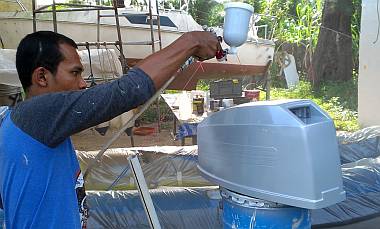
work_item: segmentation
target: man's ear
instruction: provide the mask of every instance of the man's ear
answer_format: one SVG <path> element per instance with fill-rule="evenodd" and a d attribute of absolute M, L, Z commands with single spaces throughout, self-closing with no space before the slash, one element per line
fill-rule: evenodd
<path fill-rule="evenodd" d="M 38 67 L 33 71 L 32 78 L 32 85 L 35 85 L 41 87 L 46 87 L 48 86 L 48 82 L 46 76 L 48 74 L 49 74 L 48 70 L 47 70 L 43 67 Z"/>

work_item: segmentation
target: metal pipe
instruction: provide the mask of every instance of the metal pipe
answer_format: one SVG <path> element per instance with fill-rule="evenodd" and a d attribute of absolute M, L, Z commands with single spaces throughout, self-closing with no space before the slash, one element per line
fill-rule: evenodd
<path fill-rule="evenodd" d="M 116 0 L 113 0 L 113 6 L 115 14 L 116 27 L 117 31 L 118 39 L 119 43 L 120 59 L 122 66 L 123 72 L 124 74 L 127 73 L 128 68 L 127 67 L 126 59 L 124 55 L 122 41 L 120 27 L 118 11 L 117 4 Z"/>
<path fill-rule="evenodd" d="M 3 2 L 7 2 L 19 5 L 19 6 L 22 10 L 23 11 L 27 11 L 26 7 L 23 5 L 23 3 L 18 0 L 0 0 Z"/>
<path fill-rule="evenodd" d="M 44 6 L 40 6 L 42 7 L 35 8 L 35 10 L 37 13 L 41 11 L 40 10 L 46 9 L 50 7 L 52 5 L 46 5 Z"/>
<path fill-rule="evenodd" d="M 161 51 L 162 48 L 162 39 L 160 25 L 160 16 L 158 6 L 158 1 L 156 0 L 156 4 L 157 16 L 157 27 L 158 31 L 159 43 L 159 47 Z"/>
<path fill-rule="evenodd" d="M 151 41 L 143 41 L 129 42 L 125 42 L 113 41 L 115 42 L 106 41 L 104 42 L 98 41 L 96 42 L 81 42 L 75 43 L 79 46 L 86 46 L 87 44 L 91 46 L 108 45 L 121 45 L 119 44 L 126 45 L 150 45 L 151 43 Z"/>
<path fill-rule="evenodd" d="M 24 5 L 23 3 L 18 0 L 17 1 L 18 5 L 21 7 L 23 11 L 27 11 L 27 9 Z"/>
<path fill-rule="evenodd" d="M 152 53 L 156 52 L 155 51 L 154 38 L 153 23 L 152 10 L 151 6 L 152 7 L 151 1 L 153 0 L 149 0 L 149 12 L 150 24 L 149 22 L 150 26 L 150 29 L 152 45 Z"/>
<path fill-rule="evenodd" d="M 93 8 L 81 9 L 77 8 L 74 8 L 70 9 L 57 9 L 56 12 L 68 12 L 83 11 L 88 11 L 101 10 L 105 10 L 103 9 Z M 37 11 L 37 13 L 50 13 L 54 11 L 51 10 L 39 10 L 41 11 Z"/>
<path fill-rule="evenodd" d="M 52 11 L 53 9 L 53 22 L 54 32 L 58 33 L 57 32 L 57 17 L 56 13 L 57 13 L 56 9 L 56 5 L 55 0 L 53 0 Z"/>
<path fill-rule="evenodd" d="M 264 87 L 266 94 L 266 100 L 270 100 L 270 96 L 271 90 L 270 85 L 271 81 L 270 72 L 270 68 L 272 61 L 269 61 L 267 65 L 264 77 L 265 81 L 265 87 Z"/>
<path fill-rule="evenodd" d="M 36 32 L 36 15 L 35 2 L 36 4 L 35 0 L 32 0 L 32 7 L 33 21 L 33 32 Z"/>
<path fill-rule="evenodd" d="M 100 40 L 100 10 L 97 10 L 97 42 L 101 41 Z M 88 42 L 87 43 L 88 45 Z"/>
<path fill-rule="evenodd" d="M 76 4 L 62 3 L 57 3 L 54 5 L 59 6 L 80 7 L 82 8 L 78 8 L 60 9 L 56 10 L 56 12 L 65 12 L 78 11 L 82 11 L 101 10 L 112 10 L 113 8 L 114 7 L 103 6 L 85 5 Z M 46 5 L 35 9 L 36 13 L 50 13 L 54 11 L 52 10 L 44 10 L 46 9 L 53 5 Z M 83 7 L 89 7 L 84 9 L 83 8 Z"/>
<path fill-rule="evenodd" d="M 155 229 L 161 229 L 161 226 L 155 209 L 149 192 L 140 163 L 138 159 L 137 155 L 135 155 L 128 157 L 128 159 L 129 165 L 131 169 L 133 175 L 135 179 L 137 188 L 139 192 L 142 204 L 149 222 L 150 228 Z"/>

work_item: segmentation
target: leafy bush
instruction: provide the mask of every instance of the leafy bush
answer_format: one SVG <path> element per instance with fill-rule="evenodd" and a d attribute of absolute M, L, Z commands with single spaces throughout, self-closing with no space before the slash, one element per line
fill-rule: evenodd
<path fill-rule="evenodd" d="M 157 102 L 154 102 L 154 103 L 150 105 L 148 109 L 139 117 L 139 121 L 143 124 L 152 123 L 156 123 L 158 120 L 157 106 Z M 163 123 L 174 120 L 173 119 L 173 115 L 170 109 L 167 104 L 162 100 L 164 99 L 160 99 L 159 105 L 160 109 L 160 121 Z"/>
<path fill-rule="evenodd" d="M 351 82 L 333 83 L 330 82 L 323 85 L 320 91 L 313 91 L 310 82 L 304 81 L 300 81 L 300 84 L 296 87 L 291 89 L 277 88 L 271 88 L 271 100 L 282 99 L 309 99 L 313 101 L 326 111 L 334 121 L 337 130 L 348 131 L 352 132 L 359 129 L 357 109 L 357 85 L 355 79 Z M 265 100 L 265 93 L 261 93 L 261 99 Z"/>

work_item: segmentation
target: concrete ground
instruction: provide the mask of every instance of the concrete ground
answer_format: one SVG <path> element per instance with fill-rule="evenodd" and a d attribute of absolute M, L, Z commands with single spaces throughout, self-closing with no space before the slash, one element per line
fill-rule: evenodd
<path fill-rule="evenodd" d="M 153 134 L 145 136 L 140 136 L 134 135 L 134 140 L 135 146 L 141 147 L 144 146 L 181 146 L 181 141 L 173 139 L 172 133 L 172 122 L 166 123 L 161 123 L 162 128 L 160 132 L 157 131 L 157 123 L 149 124 L 145 124 L 141 126 L 148 127 L 152 127 L 156 129 Z M 119 130 L 108 130 L 105 136 L 100 135 L 98 132 L 91 128 L 86 130 L 72 136 L 72 140 L 76 150 L 100 150 Z M 111 146 L 110 148 L 115 148 L 132 147 L 130 137 L 124 132 Z M 185 145 L 191 145 L 191 138 L 186 139 Z"/>

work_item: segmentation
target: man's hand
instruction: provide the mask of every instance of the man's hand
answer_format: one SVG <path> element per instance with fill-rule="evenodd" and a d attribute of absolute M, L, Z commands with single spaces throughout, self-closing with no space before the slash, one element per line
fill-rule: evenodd
<path fill-rule="evenodd" d="M 184 34 L 170 45 L 163 49 L 149 56 L 136 65 L 151 77 L 155 85 L 156 89 L 160 88 L 169 78 L 175 74 L 180 67 L 189 57 L 193 56 L 197 58 L 201 61 L 213 58 L 218 50 L 222 50 L 221 45 L 217 38 L 213 33 L 205 31 L 192 31 Z"/>
<path fill-rule="evenodd" d="M 217 51 L 222 50 L 222 47 L 216 35 L 210 32 L 200 31 L 193 31 L 195 32 L 190 32 L 185 34 L 184 36 L 188 36 L 190 40 L 190 42 L 194 42 L 196 44 L 196 48 L 193 55 L 195 57 L 199 60 L 201 61 L 213 58 L 216 55 Z"/>

